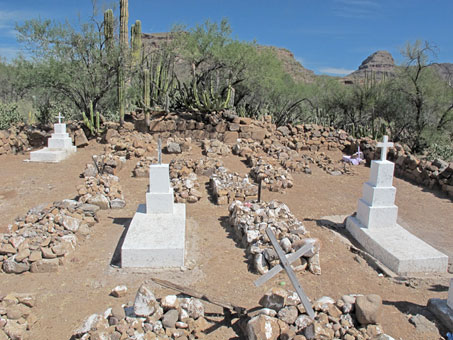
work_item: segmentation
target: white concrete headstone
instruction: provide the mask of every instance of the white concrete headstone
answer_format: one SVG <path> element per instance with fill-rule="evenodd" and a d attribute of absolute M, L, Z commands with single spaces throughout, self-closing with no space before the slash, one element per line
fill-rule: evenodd
<path fill-rule="evenodd" d="M 394 204 L 396 192 L 396 188 L 392 186 L 393 182 L 394 163 L 386 160 L 387 147 L 393 147 L 393 143 L 388 142 L 388 137 L 384 135 L 384 141 L 377 146 L 382 148 L 380 160 L 371 162 L 370 180 L 363 185 L 362 197 L 358 202 L 357 217 L 364 226 L 371 229 L 375 228 L 390 227 L 396 225 L 397 221 L 398 207 Z"/>
<path fill-rule="evenodd" d="M 146 195 L 146 214 L 166 214 L 174 212 L 174 200 L 173 189 L 170 185 L 169 168 L 169 164 L 151 164 L 149 171 L 149 178 L 150 182 L 149 187 L 149 191 Z"/>

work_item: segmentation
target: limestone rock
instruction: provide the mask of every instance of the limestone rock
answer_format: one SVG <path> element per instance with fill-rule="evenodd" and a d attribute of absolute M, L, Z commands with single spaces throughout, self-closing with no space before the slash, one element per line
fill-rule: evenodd
<path fill-rule="evenodd" d="M 156 310 L 158 304 L 156 299 L 154 295 L 150 289 L 144 284 L 142 284 L 137 292 L 134 303 L 134 313 L 139 316 L 148 316 L 153 314 Z"/>
<path fill-rule="evenodd" d="M 127 286 L 123 285 L 120 285 L 113 288 L 110 294 L 113 296 L 118 298 L 121 297 L 125 296 L 127 292 Z"/>
<path fill-rule="evenodd" d="M 378 323 L 380 319 L 380 315 L 382 303 L 382 299 L 379 295 L 373 294 L 369 294 L 371 295 L 361 296 L 357 297 L 355 306 L 356 310 L 356 316 L 359 323 L 363 325 L 374 324 Z"/>
<path fill-rule="evenodd" d="M 278 319 L 267 316 L 263 314 L 256 316 L 248 321 L 246 330 L 247 336 L 249 340 L 277 340 L 280 335 L 280 327 L 278 323 Z"/>

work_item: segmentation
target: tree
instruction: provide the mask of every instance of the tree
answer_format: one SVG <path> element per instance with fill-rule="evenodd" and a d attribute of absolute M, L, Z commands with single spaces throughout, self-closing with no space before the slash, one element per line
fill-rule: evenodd
<path fill-rule="evenodd" d="M 107 110 L 112 109 L 112 104 L 106 100 L 114 86 L 118 67 L 118 49 L 112 48 L 107 52 L 102 23 L 97 22 L 93 14 L 88 23 L 81 24 L 79 28 L 74 28 L 67 22 L 63 24 L 47 20 L 35 19 L 27 21 L 22 25 L 15 27 L 19 34 L 19 41 L 24 44 L 31 58 L 19 60 L 21 64 L 28 72 L 22 76 L 26 87 L 43 89 L 56 96 L 60 96 L 71 104 L 78 110 L 87 113 L 92 102 L 94 110 Z"/>

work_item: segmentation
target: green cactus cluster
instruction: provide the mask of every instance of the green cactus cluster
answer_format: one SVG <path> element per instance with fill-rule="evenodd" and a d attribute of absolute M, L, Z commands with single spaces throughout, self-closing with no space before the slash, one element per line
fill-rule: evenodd
<path fill-rule="evenodd" d="M 136 20 L 135 24 L 131 26 L 131 37 L 132 61 L 134 65 L 136 65 L 140 63 L 142 58 L 142 41 L 141 37 L 142 33 L 141 26 L 141 22 L 140 20 Z"/>
<path fill-rule="evenodd" d="M 100 125 L 100 116 L 99 112 L 96 111 L 96 115 L 95 113 L 94 115 L 93 104 L 90 100 L 90 118 L 88 118 L 84 111 L 83 113 L 82 111 L 83 121 L 85 125 L 89 130 L 92 136 L 97 136 L 101 134 L 102 132 Z"/>

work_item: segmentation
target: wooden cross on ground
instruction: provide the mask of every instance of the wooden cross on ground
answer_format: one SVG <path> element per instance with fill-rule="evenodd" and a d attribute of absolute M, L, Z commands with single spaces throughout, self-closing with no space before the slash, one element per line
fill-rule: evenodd
<path fill-rule="evenodd" d="M 385 161 L 386 160 L 388 148 L 391 148 L 395 145 L 391 142 L 388 142 L 388 137 L 389 136 L 385 135 L 383 137 L 383 142 L 378 142 L 377 145 L 378 148 L 381 148 L 381 156 L 380 160 L 383 161 Z"/>
<path fill-rule="evenodd" d="M 160 138 L 158 140 L 158 164 L 162 164 L 162 142 Z"/>
<path fill-rule="evenodd" d="M 56 116 L 58 119 L 58 123 L 61 124 L 61 119 L 65 117 L 61 115 L 61 113 L 60 111 L 58 116 Z"/>
<path fill-rule="evenodd" d="M 257 280 L 255 282 L 256 287 L 261 285 L 279 273 L 283 269 L 285 270 L 302 303 L 308 315 L 309 315 L 313 320 L 315 316 L 314 311 L 309 300 L 308 299 L 299 283 L 295 274 L 291 267 L 291 263 L 298 259 L 301 256 L 308 252 L 312 248 L 313 244 L 307 244 L 299 249 L 294 253 L 290 254 L 288 258 L 280 246 L 277 240 L 270 227 L 267 227 L 266 232 L 280 260 L 280 265 L 275 266 Z"/>

